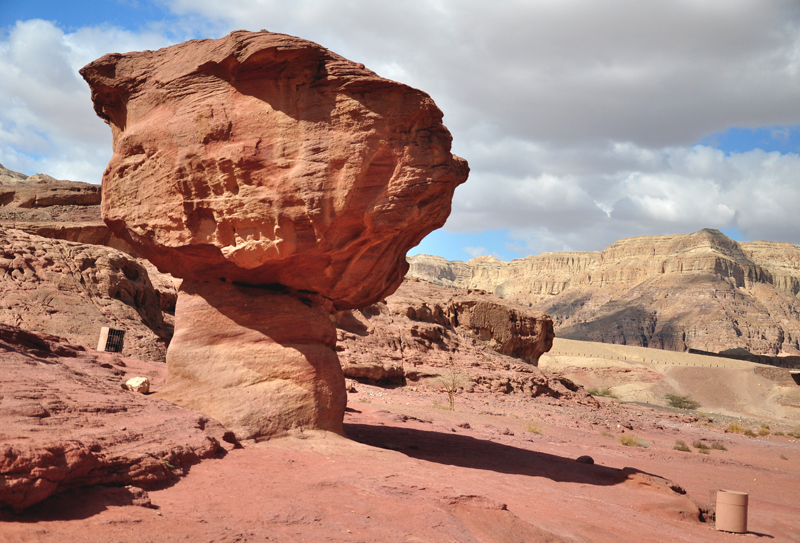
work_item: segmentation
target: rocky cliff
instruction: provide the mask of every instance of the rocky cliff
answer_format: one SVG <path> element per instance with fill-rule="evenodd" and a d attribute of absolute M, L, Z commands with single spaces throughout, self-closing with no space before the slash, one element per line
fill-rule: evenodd
<path fill-rule="evenodd" d="M 0 164 L 0 228 L 20 230 L 40 236 L 82 243 L 108 246 L 138 257 L 140 256 L 129 244 L 113 235 L 101 218 L 100 210 L 101 194 L 101 186 L 83 182 L 59 180 L 45 174 L 38 174 L 30 176 L 7 169 Z"/>
<path fill-rule="evenodd" d="M 449 262 L 439 257 L 421 255 L 409 258 L 410 275 L 445 286 L 483 289 L 536 307 L 551 314 L 559 337 L 679 350 L 695 349 L 714 351 L 740 347 L 759 354 L 800 354 L 800 302 L 796 299 L 800 288 L 800 247 L 791 244 L 762 241 L 738 243 L 716 230 L 705 229 L 689 235 L 654 236 L 622 239 L 600 252 L 547 253 L 507 262 L 488 257 L 479 257 L 466 262 Z"/>

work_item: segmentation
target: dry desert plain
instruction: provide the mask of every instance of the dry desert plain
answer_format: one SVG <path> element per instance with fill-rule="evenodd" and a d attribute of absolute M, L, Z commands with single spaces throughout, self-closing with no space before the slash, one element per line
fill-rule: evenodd
<path fill-rule="evenodd" d="M 1 542 L 178 542 L 335 541 L 436 542 L 800 541 L 800 439 L 795 435 L 800 407 L 786 406 L 800 389 L 794 382 L 772 380 L 754 372 L 755 363 L 631 347 L 556 339 L 552 350 L 540 359 L 542 371 L 563 373 L 587 388 L 606 388 L 621 399 L 598 397 L 598 406 L 540 396 L 536 398 L 486 393 L 458 393 L 453 411 L 446 409 L 447 398 L 434 377 L 391 389 L 357 383 L 349 394 L 345 423 L 346 438 L 323 432 L 307 432 L 259 443 L 247 442 L 220 459 L 206 460 L 191 467 L 185 477 L 149 494 L 150 508 L 131 504 L 146 502 L 135 489 L 96 486 L 57 495 L 19 514 L 1 512 Z M 748 534 L 719 533 L 707 518 L 718 488 L 750 493 Z M 700 413 L 665 408 L 658 389 L 667 385 L 701 402 Z M 753 431 L 755 437 L 725 431 L 731 422 Z M 632 436 L 640 446 L 623 446 L 619 436 Z M 689 453 L 673 449 L 679 439 L 687 444 Z M 575 462 L 587 454 L 595 464 Z M 695 445 L 710 447 L 703 455 Z"/>

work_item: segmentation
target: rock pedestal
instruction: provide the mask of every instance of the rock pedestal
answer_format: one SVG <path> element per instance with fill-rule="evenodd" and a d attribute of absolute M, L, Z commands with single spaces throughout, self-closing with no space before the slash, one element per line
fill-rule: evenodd
<path fill-rule="evenodd" d="M 176 331 L 167 353 L 169 380 L 158 392 L 158 396 L 216 418 L 241 439 L 280 435 L 292 429 L 321 429 L 341 433 L 346 397 L 344 379 L 335 349 L 336 331 L 329 317 L 331 304 L 321 304 L 320 300 L 262 288 L 238 286 L 229 283 L 185 281 L 179 293 L 176 311 Z"/>
<path fill-rule="evenodd" d="M 365 307 L 396 290 L 408 268 L 405 253 L 446 221 L 455 187 L 467 179 L 467 163 L 450 152 L 451 136 L 442 123 L 442 113 L 426 93 L 382 77 L 312 42 L 281 34 L 237 31 L 219 40 L 194 40 L 157 51 L 105 55 L 80 70 L 92 89 L 95 112 L 111 126 L 114 153 L 103 177 L 102 217 L 111 231 L 165 272 L 185 280 L 177 308 L 175 334 L 168 353 L 169 380 L 161 395 L 217 418 L 243 438 L 279 435 L 297 427 L 341 431 L 345 396 L 344 382 L 334 349 L 335 331 L 329 320 L 330 311 Z"/>

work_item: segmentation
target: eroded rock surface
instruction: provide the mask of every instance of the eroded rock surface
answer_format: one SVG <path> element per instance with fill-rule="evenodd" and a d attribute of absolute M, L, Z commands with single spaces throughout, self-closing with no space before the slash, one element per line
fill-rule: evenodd
<path fill-rule="evenodd" d="M 170 304 L 167 291 L 161 297 L 152 285 L 146 268 L 131 256 L 109 248 L 50 239 L 31 235 L 20 230 L 0 230 L 0 322 L 29 330 L 62 336 L 74 344 L 96 348 L 101 326 L 126 330 L 124 355 L 149 360 L 164 360 L 168 340 L 172 333 L 171 323 L 165 322 L 162 307 Z"/>
<path fill-rule="evenodd" d="M 101 191 L 100 186 L 82 182 L 59 180 L 45 174 L 37 174 L 29 176 L 9 170 L 0 165 L 0 209 L 19 209 L 38 208 L 54 206 L 89 206 L 101 204 Z"/>
<path fill-rule="evenodd" d="M 260 284 L 277 283 L 329 297 L 340 309 L 373 303 L 398 286 L 406 269 L 405 252 L 447 219 L 453 190 L 468 176 L 466 162 L 450 154 L 451 135 L 442 124 L 442 114 L 427 94 L 384 78 L 311 42 L 282 34 L 235 32 L 222 39 L 191 41 L 154 52 L 107 55 L 80 70 L 91 86 L 96 111 L 112 128 L 115 151 L 103 180 L 103 217 L 114 232 L 129 241 L 158 267 L 177 276 Z"/>
<path fill-rule="evenodd" d="M 9 170 L 0 165 L 0 228 L 22 230 L 29 233 L 45 237 L 89 244 L 103 245 L 117 249 L 136 257 L 140 256 L 129 244 L 113 235 L 101 218 L 100 210 L 101 194 L 101 186 L 82 182 L 58 180 L 48 175 L 40 174 L 29 176 Z"/>
<path fill-rule="evenodd" d="M 199 459 L 217 456 L 223 452 L 223 440 L 234 440 L 217 421 L 154 397 L 124 390 L 120 385 L 133 376 L 146 376 L 157 385 L 163 383 L 167 369 L 163 363 L 140 361 L 109 353 L 100 353 L 69 344 L 63 338 L 26 331 L 0 323 L 0 348 L 3 354 L 0 375 L 0 507 L 7 506 L 19 510 L 38 502 L 55 493 L 72 487 L 112 483 L 145 486 L 174 479 Z"/>
<path fill-rule="evenodd" d="M 518 394 L 529 397 L 548 396 L 552 398 L 567 398 L 591 404 L 596 403 L 584 390 L 556 374 L 546 375 L 536 367 L 539 357 L 551 349 L 553 338 L 553 322 L 547 315 L 539 311 L 485 292 L 446 288 L 408 277 L 396 292 L 383 301 L 359 310 L 346 310 L 336 314 L 339 355 L 345 376 L 366 383 L 395 384 L 412 383 L 424 378 L 430 378 L 441 387 L 455 384 L 459 390 L 469 392 L 488 392 L 498 394 Z"/>
<path fill-rule="evenodd" d="M 759 242 L 737 243 L 718 231 L 706 229 L 689 235 L 639 237 L 620 240 L 601 252 L 546 253 L 505 263 L 491 257 L 479 257 L 468 262 L 449 262 L 441 258 L 422 255 L 411 257 L 411 275 L 446 286 L 483 289 L 537 307 L 552 316 L 558 337 L 661 348 L 682 351 L 691 348 L 715 352 L 738 347 L 760 354 L 800 354 L 800 304 L 796 298 L 800 289 L 800 247 L 787 243 Z"/>
<path fill-rule="evenodd" d="M 111 125 L 114 153 L 103 179 L 103 218 L 112 230 L 162 270 L 185 280 L 176 311 L 176 338 L 169 350 L 170 383 L 164 397 L 185 401 L 173 378 L 197 383 L 194 407 L 215 412 L 238 430 L 240 438 L 273 435 L 294 427 L 317 427 L 340 431 L 345 399 L 344 382 L 327 338 L 332 329 L 311 330 L 311 323 L 328 316 L 330 310 L 363 307 L 396 290 L 408 268 L 404 253 L 446 220 L 455 187 L 467 179 L 467 163 L 450 153 L 451 136 L 442 123 L 442 113 L 426 93 L 386 79 L 311 42 L 286 35 L 237 31 L 219 40 L 195 40 L 157 51 L 104 56 L 80 70 L 92 89 L 95 111 Z M 217 389 L 246 401 L 244 393 L 272 387 L 324 388 L 300 403 L 267 393 L 261 401 L 287 401 L 279 421 L 238 413 L 232 401 L 225 401 L 238 423 L 218 412 Z M 207 368 L 188 355 L 192 347 L 180 338 L 208 329 L 193 316 L 198 310 L 242 340 L 241 357 L 225 354 L 231 342 L 204 346 L 214 364 Z M 275 302 L 240 312 L 232 325 L 225 296 L 239 297 L 230 285 L 266 289 L 278 297 Z M 290 351 L 298 351 L 305 360 L 274 373 L 251 353 L 277 343 L 283 347 L 270 357 L 279 366 Z M 270 336 L 269 319 L 292 320 L 295 331 L 284 338 Z M 264 376 L 226 382 L 227 371 L 243 365 Z M 328 395 L 336 414 L 323 413 L 318 399 Z M 282 309 L 299 303 L 309 309 L 285 314 Z M 312 343 L 294 344 L 297 333 Z M 248 352 L 247 342 L 259 348 Z"/>

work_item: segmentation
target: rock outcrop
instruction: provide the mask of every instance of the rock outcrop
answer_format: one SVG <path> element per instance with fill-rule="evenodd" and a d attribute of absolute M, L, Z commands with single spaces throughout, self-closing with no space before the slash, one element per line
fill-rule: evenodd
<path fill-rule="evenodd" d="M 0 230 L 0 323 L 21 327 L 27 330 L 58 335 L 77 345 L 96 347 L 101 326 L 126 330 L 125 355 L 146 360 L 164 360 L 168 341 L 172 334 L 172 325 L 164 319 L 163 308 L 169 308 L 169 292 L 161 294 L 154 289 L 145 266 L 127 254 L 105 247 L 74 243 L 35 236 L 16 230 Z"/>
<path fill-rule="evenodd" d="M 261 438 L 299 427 L 340 431 L 345 403 L 344 383 L 333 348 L 335 332 L 329 318 L 330 311 L 369 306 L 397 288 L 408 267 L 404 254 L 432 230 L 445 224 L 455 187 L 467 179 L 467 163 L 450 153 L 451 138 L 432 99 L 422 92 L 388 80 L 313 43 L 286 35 L 237 31 L 219 40 L 190 41 L 157 51 L 104 56 L 80 70 L 90 86 L 96 112 L 112 127 L 114 153 L 103 179 L 103 217 L 109 228 L 162 270 L 183 279 L 176 312 L 176 334 L 167 355 L 171 379 L 159 394 L 179 402 L 189 401 L 186 390 L 192 389 L 192 405 L 236 430 L 240 438 Z M 215 323 L 214 343 L 202 339 L 213 331 L 198 318 Z M 236 357 L 225 350 L 238 342 Z M 262 360 L 256 353 L 270 353 Z"/>
<path fill-rule="evenodd" d="M 198 460 L 224 454 L 225 440 L 234 441 L 233 436 L 216 421 L 157 398 L 124 390 L 120 386 L 131 377 L 145 375 L 156 384 L 163 383 L 166 372 L 164 363 L 144 362 L 109 353 L 100 353 L 72 345 L 58 337 L 24 331 L 16 327 L 0 324 L 0 349 L 3 353 L 0 375 L 0 506 L 19 510 L 36 503 L 57 492 L 74 487 L 98 484 L 133 484 L 144 487 L 173 480 Z"/>
<path fill-rule="evenodd" d="M 738 347 L 760 354 L 800 354 L 800 303 L 796 300 L 800 287 L 800 247 L 786 243 L 759 242 L 737 243 L 716 230 L 703 230 L 689 235 L 640 237 L 620 240 L 601 252 L 546 253 L 506 263 L 490 257 L 481 257 L 466 262 L 452 262 L 424 255 L 409 258 L 412 275 L 445 286 L 482 289 L 537 307 L 552 316 L 557 335 L 568 338 L 653 347 L 682 351 L 691 348 L 712 352 Z"/>
<path fill-rule="evenodd" d="M 45 174 L 37 174 L 29 176 L 9 170 L 0 165 L 0 208 L 17 209 L 37 208 L 55 206 L 86 206 L 99 205 L 101 201 L 101 191 L 100 186 L 82 182 L 59 180 Z"/>
<path fill-rule="evenodd" d="M 9 229 L 16 229 L 40 236 L 82 243 L 108 246 L 138 257 L 140 256 L 129 244 L 113 235 L 100 216 L 101 186 L 87 183 L 72 181 L 63 181 L 44 174 L 29 176 L 9 170 L 0 165 L 0 228 Z"/>
<path fill-rule="evenodd" d="M 557 375 L 546 375 L 536 367 L 539 357 L 551 349 L 553 338 L 553 323 L 548 316 L 539 311 L 482 291 L 450 289 L 408 277 L 396 292 L 383 301 L 358 310 L 345 310 L 336 314 L 338 341 L 337 348 L 345 375 L 356 380 L 373 384 L 401 384 L 431 377 L 443 387 L 446 380 L 456 381 L 460 390 L 468 392 L 488 392 L 498 394 L 518 394 L 531 397 L 567 398 L 590 404 L 596 403 L 584 390 Z"/>

